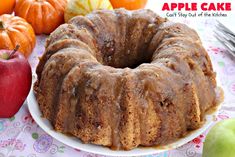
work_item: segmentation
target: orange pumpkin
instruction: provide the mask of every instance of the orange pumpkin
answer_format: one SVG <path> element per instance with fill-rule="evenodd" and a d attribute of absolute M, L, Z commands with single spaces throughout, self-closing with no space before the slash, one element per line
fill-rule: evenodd
<path fill-rule="evenodd" d="M 67 2 L 67 0 L 19 0 L 16 2 L 15 13 L 16 15 L 21 17 L 25 19 L 32 25 L 36 34 L 49 34 L 53 31 L 61 24 L 64 22 L 64 10 L 66 6 Z"/>
<path fill-rule="evenodd" d="M 15 16 L 7 14 L 3 14 L 5 15 L 0 16 L 0 49 L 7 49 L 12 50 L 18 45 L 20 46 L 19 51 L 26 57 L 28 57 L 31 53 L 34 48 L 36 43 L 36 39 L 34 31 L 30 24 L 29 24 L 22 18 Z"/>
<path fill-rule="evenodd" d="M 133 10 L 140 9 L 144 8 L 147 2 L 147 0 L 110 0 L 111 4 L 112 4 L 113 8 L 125 8 L 129 10 Z"/>
<path fill-rule="evenodd" d="M 1 0 L 0 5 L 0 15 L 5 14 L 11 14 L 13 11 L 15 4 L 15 0 Z"/>

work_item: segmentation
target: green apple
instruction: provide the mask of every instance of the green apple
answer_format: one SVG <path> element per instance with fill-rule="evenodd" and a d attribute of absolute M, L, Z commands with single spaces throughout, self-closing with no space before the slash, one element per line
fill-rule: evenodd
<path fill-rule="evenodd" d="M 203 148 L 203 153 L 202 157 L 235 157 L 235 119 L 226 119 L 228 120 L 224 120 L 216 124 L 209 132 L 206 137 Z"/>

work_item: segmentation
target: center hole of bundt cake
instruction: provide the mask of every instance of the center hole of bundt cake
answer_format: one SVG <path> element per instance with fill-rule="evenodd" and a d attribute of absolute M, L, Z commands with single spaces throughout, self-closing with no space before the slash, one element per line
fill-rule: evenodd
<path fill-rule="evenodd" d="M 144 46 L 136 50 L 133 50 L 133 49 L 130 45 L 129 49 L 119 50 L 115 50 L 111 48 L 106 49 L 108 48 L 103 49 L 102 53 L 103 57 L 103 64 L 106 65 L 111 66 L 115 68 L 135 68 L 144 63 L 150 63 L 152 58 L 152 52 L 148 52 Z"/>
<path fill-rule="evenodd" d="M 141 58 L 135 62 L 131 64 L 127 64 L 127 65 L 123 67 L 118 67 L 121 68 L 126 68 L 127 67 L 133 69 L 144 63 L 150 63 L 151 62 L 151 58 L 142 58 L 141 60 Z"/>
<path fill-rule="evenodd" d="M 123 61 L 116 61 L 106 64 L 115 68 L 129 68 L 133 69 L 144 63 L 150 63 L 151 61 L 151 57 L 143 56 L 134 58 L 133 56 L 125 56 L 127 57 L 123 58 Z"/>

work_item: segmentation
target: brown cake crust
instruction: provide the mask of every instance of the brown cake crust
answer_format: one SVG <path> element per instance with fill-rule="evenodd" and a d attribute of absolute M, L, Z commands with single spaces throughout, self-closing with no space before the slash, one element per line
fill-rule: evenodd
<path fill-rule="evenodd" d="M 68 24 L 62 25 L 51 34 L 47 41 L 45 52 L 41 58 L 36 71 L 39 78 L 33 87 L 43 116 L 49 120 L 57 131 L 74 135 L 84 142 L 111 147 L 113 149 L 122 149 L 129 150 L 139 146 L 150 146 L 167 144 L 184 136 L 191 130 L 199 128 L 204 121 L 205 112 L 216 105 L 216 97 L 215 93 L 216 83 L 211 61 L 196 32 L 192 29 L 183 24 L 171 22 L 158 16 L 150 10 L 144 10 L 128 11 L 124 9 L 119 9 L 112 11 L 102 10 L 94 12 L 84 17 L 78 16 L 70 20 Z"/>

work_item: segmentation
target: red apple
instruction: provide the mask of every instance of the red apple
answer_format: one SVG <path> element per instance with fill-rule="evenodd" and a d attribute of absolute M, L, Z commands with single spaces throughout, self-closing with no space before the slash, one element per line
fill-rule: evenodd
<path fill-rule="evenodd" d="M 15 50 L 14 51 L 6 50 L 0 50 L 0 118 L 7 118 L 11 117 L 17 113 L 20 108 L 23 104 L 31 88 L 32 76 L 31 68 L 27 60 L 23 55 Z"/>

